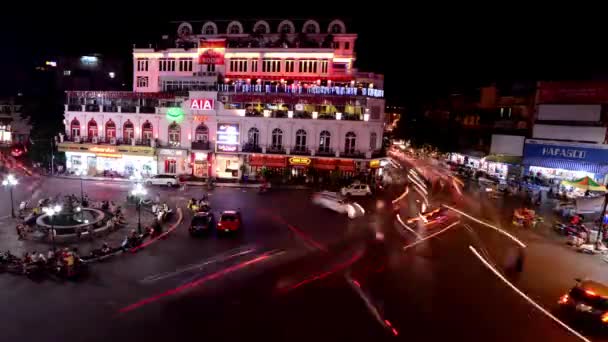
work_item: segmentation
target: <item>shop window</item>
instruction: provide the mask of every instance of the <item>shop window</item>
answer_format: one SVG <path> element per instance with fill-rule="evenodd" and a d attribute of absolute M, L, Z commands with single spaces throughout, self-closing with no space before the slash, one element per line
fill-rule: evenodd
<path fill-rule="evenodd" d="M 170 174 L 175 174 L 177 171 L 177 164 L 176 160 L 172 159 L 168 159 L 166 160 L 165 161 L 165 173 Z"/>
<path fill-rule="evenodd" d="M 123 126 L 123 140 L 129 145 L 134 138 L 134 126 L 129 119 Z"/>
<path fill-rule="evenodd" d="M 198 126 L 195 131 L 195 141 L 200 142 L 204 142 L 204 143 L 208 142 L 208 127 L 203 124 L 202 124 Z"/>
<path fill-rule="evenodd" d="M 73 119 L 71 123 L 71 129 L 70 129 L 72 138 L 73 137 L 79 137 L 80 135 L 80 124 L 78 120 L 77 119 Z"/>
<path fill-rule="evenodd" d="M 105 134 L 106 138 L 115 138 L 116 136 L 116 127 L 115 123 L 111 120 L 110 120 L 106 123 L 105 128 Z"/>
<path fill-rule="evenodd" d="M 295 151 L 305 151 L 306 149 L 306 142 L 307 134 L 305 130 L 301 129 L 299 129 L 296 133 Z"/>
<path fill-rule="evenodd" d="M 98 128 L 97 124 L 95 120 L 91 119 L 88 124 L 88 130 L 87 128 L 88 136 L 91 137 L 97 137 L 98 135 Z"/>
<path fill-rule="evenodd" d="M 324 152 L 329 152 L 330 150 L 331 136 L 330 132 L 326 131 L 322 131 L 320 134 L 319 151 Z"/>
<path fill-rule="evenodd" d="M 370 133 L 370 150 L 375 150 L 377 146 L 377 134 L 375 132 L 371 132 L 373 133 Z"/>
<path fill-rule="evenodd" d="M 148 121 L 146 121 L 142 126 L 142 140 L 148 144 L 153 138 L 153 128 L 152 124 Z"/>
<path fill-rule="evenodd" d="M 258 129 L 254 127 L 248 130 L 248 143 L 253 146 L 258 146 L 259 144 L 259 136 L 260 134 Z"/>
<path fill-rule="evenodd" d="M 137 61 L 137 71 L 144 71 L 144 72 L 148 71 L 148 64 L 149 66 L 148 59 L 146 58 L 138 58 Z"/>
<path fill-rule="evenodd" d="M 271 144 L 272 149 L 277 150 L 281 150 L 283 146 L 282 143 L 283 133 L 281 129 L 277 128 L 275 128 L 272 132 L 272 146 Z"/>
<path fill-rule="evenodd" d="M 179 125 L 174 122 L 169 126 L 168 131 L 168 142 L 170 146 L 176 147 L 180 146 L 181 140 L 181 130 Z"/>
<path fill-rule="evenodd" d="M 345 147 L 344 152 L 347 154 L 351 154 L 355 152 L 356 139 L 356 135 L 352 132 L 348 132 L 345 136 Z"/>

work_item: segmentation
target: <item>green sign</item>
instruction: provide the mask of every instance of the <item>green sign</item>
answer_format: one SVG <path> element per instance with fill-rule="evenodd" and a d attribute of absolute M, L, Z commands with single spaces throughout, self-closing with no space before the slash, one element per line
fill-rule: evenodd
<path fill-rule="evenodd" d="M 171 107 L 173 108 L 168 108 L 166 115 L 167 120 L 170 121 L 174 121 L 178 123 L 179 123 L 183 120 L 184 116 L 184 111 L 179 107 Z"/>

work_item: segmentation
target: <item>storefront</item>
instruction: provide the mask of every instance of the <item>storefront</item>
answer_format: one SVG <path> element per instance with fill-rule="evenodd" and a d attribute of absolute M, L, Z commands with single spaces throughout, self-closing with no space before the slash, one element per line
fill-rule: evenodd
<path fill-rule="evenodd" d="M 163 148 L 158 150 L 158 165 L 159 173 L 168 174 L 183 174 L 190 173 L 190 163 L 188 151 L 184 149 L 170 148 Z"/>
<path fill-rule="evenodd" d="M 216 154 L 214 159 L 215 167 L 215 175 L 217 178 L 228 179 L 239 179 L 240 175 L 239 174 L 240 167 L 242 164 L 242 156 L 235 154 Z"/>
<path fill-rule="evenodd" d="M 493 176 L 503 179 L 507 179 L 511 175 L 520 176 L 521 170 L 522 157 L 518 156 L 514 156 L 498 155 L 494 154 L 486 157 L 482 159 L 480 165 L 480 169 L 484 171 Z"/>
<path fill-rule="evenodd" d="M 211 172 L 212 153 L 204 152 L 192 152 L 191 155 L 192 170 L 192 174 L 196 177 L 203 178 L 207 178 Z"/>
<path fill-rule="evenodd" d="M 479 169 L 481 166 L 481 162 L 482 158 L 481 154 L 477 155 L 466 154 L 456 153 L 451 153 L 449 159 L 452 162 L 461 165 L 467 166 L 475 169 Z"/>
<path fill-rule="evenodd" d="M 292 177 L 307 177 L 309 168 L 310 167 L 313 159 L 306 157 L 289 157 L 288 161 L 290 168 L 290 172 Z"/>
<path fill-rule="evenodd" d="M 527 139 L 524 148 L 524 163 L 526 175 L 540 176 L 551 179 L 568 180 L 579 179 L 583 177 L 588 176 L 601 183 L 605 183 L 605 176 L 608 171 L 608 147 L 605 145 L 581 143 L 573 143 L 557 141 Z"/>
<path fill-rule="evenodd" d="M 66 167 L 68 171 L 84 170 L 89 175 L 99 175 L 105 173 L 119 174 L 125 176 L 130 176 L 134 174 L 141 174 L 143 177 L 157 174 L 157 164 L 153 148 L 146 146 L 125 146 L 81 144 L 59 143 L 58 150 L 66 153 Z"/>

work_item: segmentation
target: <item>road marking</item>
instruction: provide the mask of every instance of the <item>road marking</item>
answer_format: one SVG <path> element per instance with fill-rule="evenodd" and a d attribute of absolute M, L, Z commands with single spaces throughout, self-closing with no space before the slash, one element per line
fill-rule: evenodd
<path fill-rule="evenodd" d="M 397 220 L 402 226 L 415 235 L 418 239 L 422 239 L 423 237 L 420 235 L 413 229 L 404 223 L 401 218 L 399 214 L 396 215 Z"/>
<path fill-rule="evenodd" d="M 199 263 L 189 265 L 180 269 L 174 271 L 161 273 L 159 274 L 149 276 L 141 280 L 140 282 L 145 283 L 150 283 L 165 279 L 176 276 L 183 273 L 197 269 L 200 270 L 206 266 L 216 263 L 226 261 L 233 258 L 251 253 L 255 251 L 255 248 L 251 248 L 231 254 L 225 255 L 231 252 L 231 251 L 214 256 Z"/>
<path fill-rule="evenodd" d="M 481 256 L 477 250 L 473 246 L 469 246 L 469 248 L 476 257 L 489 269 L 500 279 L 518 294 L 535 307 L 547 316 L 580 339 L 587 342 L 591 342 L 591 341 L 566 324 L 561 321 L 540 305 L 533 300 L 504 277 L 500 272 Z"/>
<path fill-rule="evenodd" d="M 524 243 L 517 238 L 511 234 L 495 226 L 474 217 L 464 212 L 447 205 L 443 204 L 441 205 L 472 220 L 493 229 L 506 236 L 518 244 L 523 248 L 524 248 L 528 247 Z"/>
<path fill-rule="evenodd" d="M 423 238 L 403 247 L 403 250 L 406 250 L 425 241 L 441 234 L 460 223 L 460 221 L 456 221 L 445 228 L 439 231 L 429 235 Z"/>

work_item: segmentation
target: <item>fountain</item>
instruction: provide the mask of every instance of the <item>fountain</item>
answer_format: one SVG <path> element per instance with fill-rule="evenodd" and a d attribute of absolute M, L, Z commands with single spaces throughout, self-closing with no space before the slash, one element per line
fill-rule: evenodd
<path fill-rule="evenodd" d="M 45 213 L 37 218 L 36 223 L 39 228 L 48 229 L 54 228 L 57 236 L 64 235 L 76 234 L 77 231 L 86 231 L 91 227 L 98 227 L 109 215 L 98 209 L 87 208 L 83 208 L 79 206 L 75 207 L 72 198 L 68 196 L 66 197 L 60 211 L 51 215 Z"/>

